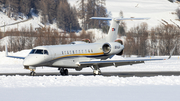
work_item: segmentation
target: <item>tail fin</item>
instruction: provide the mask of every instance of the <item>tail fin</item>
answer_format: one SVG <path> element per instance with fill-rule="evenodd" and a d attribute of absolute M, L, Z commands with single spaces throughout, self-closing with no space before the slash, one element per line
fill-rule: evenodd
<path fill-rule="evenodd" d="M 8 50 L 7 45 L 6 43 L 5 50 L 5 55 L 6 57 L 15 58 L 21 59 L 25 59 L 25 57 L 13 56 L 9 56 L 8 54 Z"/>
<path fill-rule="evenodd" d="M 118 32 L 119 24 L 121 20 L 146 20 L 150 18 L 113 18 L 99 17 L 91 17 L 91 19 L 102 20 L 112 20 L 112 22 L 110 28 L 108 32 L 108 36 L 104 39 L 97 41 L 98 42 L 114 42 L 116 40 Z"/>
<path fill-rule="evenodd" d="M 5 50 L 5 54 L 6 52 L 5 56 L 8 57 L 8 50 L 7 45 L 6 43 Z"/>

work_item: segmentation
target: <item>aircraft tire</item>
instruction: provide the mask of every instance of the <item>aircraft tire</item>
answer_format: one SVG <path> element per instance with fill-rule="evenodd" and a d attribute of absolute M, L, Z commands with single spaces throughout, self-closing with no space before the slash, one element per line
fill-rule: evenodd
<path fill-rule="evenodd" d="M 68 69 L 65 69 L 64 72 L 65 75 L 68 75 Z"/>
<path fill-rule="evenodd" d="M 65 74 L 64 70 L 65 71 L 62 67 L 60 70 L 60 74 L 62 75 L 66 75 Z"/>
<path fill-rule="evenodd" d="M 101 75 L 101 71 L 98 70 L 94 70 L 93 73 L 95 75 Z"/>
<path fill-rule="evenodd" d="M 68 75 L 68 69 L 60 69 L 60 74 L 63 75 Z"/>
<path fill-rule="evenodd" d="M 34 76 L 35 74 L 35 72 L 30 72 L 30 76 Z"/>

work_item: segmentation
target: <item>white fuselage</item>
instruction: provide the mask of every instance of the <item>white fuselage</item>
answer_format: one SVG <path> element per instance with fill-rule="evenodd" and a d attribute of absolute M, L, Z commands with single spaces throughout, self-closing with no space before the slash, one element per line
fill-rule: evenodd
<path fill-rule="evenodd" d="M 61 45 L 43 46 L 35 47 L 31 52 L 25 59 L 23 63 L 24 66 L 30 66 L 34 67 L 43 66 L 48 66 L 62 68 L 74 68 L 78 67 L 78 62 L 81 61 L 89 61 L 95 59 L 106 59 L 111 56 L 123 50 L 124 48 L 124 46 L 120 44 L 117 44 L 116 47 L 114 46 L 112 48 L 114 47 L 114 51 L 117 46 L 118 48 L 119 47 L 117 52 L 108 54 L 104 54 L 102 47 L 104 43 L 86 43 L 82 44 L 77 44 Z"/>

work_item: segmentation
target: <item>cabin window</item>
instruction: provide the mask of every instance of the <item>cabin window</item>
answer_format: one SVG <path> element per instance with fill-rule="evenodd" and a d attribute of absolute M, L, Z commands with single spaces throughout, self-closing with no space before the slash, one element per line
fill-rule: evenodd
<path fill-rule="evenodd" d="M 92 54 L 93 52 L 93 50 L 91 49 Z"/>
<path fill-rule="evenodd" d="M 44 50 L 44 54 L 48 55 L 48 51 L 46 50 Z"/>
<path fill-rule="evenodd" d="M 68 54 L 69 54 L 68 50 L 67 53 Z"/>
<path fill-rule="evenodd" d="M 90 50 L 87 51 L 90 53 Z"/>
<path fill-rule="evenodd" d="M 82 52 L 83 54 L 83 49 Z"/>
<path fill-rule="evenodd" d="M 79 53 L 82 53 L 80 51 L 79 49 Z"/>
<path fill-rule="evenodd" d="M 63 52 L 62 50 L 62 54 L 63 56 Z"/>
<path fill-rule="evenodd" d="M 74 55 L 74 50 L 72 51 L 73 53 Z"/>

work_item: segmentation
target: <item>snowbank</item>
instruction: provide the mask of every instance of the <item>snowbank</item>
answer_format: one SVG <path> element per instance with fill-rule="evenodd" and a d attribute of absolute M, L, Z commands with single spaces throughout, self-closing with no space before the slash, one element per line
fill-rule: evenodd
<path fill-rule="evenodd" d="M 27 87 L 63 87 L 63 86 L 67 87 L 71 86 L 74 87 L 98 87 L 109 86 L 116 87 L 121 86 L 136 85 L 140 86 L 141 85 L 180 85 L 180 76 L 165 76 L 147 77 L 127 77 L 129 78 L 118 77 L 112 76 L 112 77 L 94 76 L 42 76 L 38 77 L 24 76 L 20 76 L 16 75 L 18 76 L 0 76 L 0 80 L 1 80 L 0 84 L 0 88 L 8 88 Z"/>

